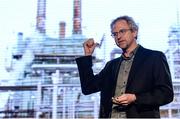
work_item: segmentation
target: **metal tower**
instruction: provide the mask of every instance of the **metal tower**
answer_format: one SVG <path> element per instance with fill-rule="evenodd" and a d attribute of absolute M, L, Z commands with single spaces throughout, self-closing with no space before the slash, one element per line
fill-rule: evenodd
<path fill-rule="evenodd" d="M 40 32 L 38 33 L 42 33 L 45 34 L 46 32 L 45 24 L 46 16 L 46 0 L 38 0 L 37 9 L 36 25 L 36 30 Z"/>
<path fill-rule="evenodd" d="M 74 8 L 73 13 L 73 34 L 82 34 L 81 23 L 81 0 L 74 0 L 74 3 L 73 10 Z"/>

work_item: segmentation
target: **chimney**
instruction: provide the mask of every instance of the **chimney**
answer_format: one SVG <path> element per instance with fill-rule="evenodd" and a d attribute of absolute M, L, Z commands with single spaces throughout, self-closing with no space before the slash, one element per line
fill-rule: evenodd
<path fill-rule="evenodd" d="M 74 0 L 73 15 L 73 34 L 82 34 L 81 23 L 81 0 Z"/>
<path fill-rule="evenodd" d="M 45 34 L 46 32 L 45 26 L 46 12 L 46 0 L 38 0 L 37 6 L 37 10 L 36 25 L 36 30 L 40 31 L 38 32 L 41 33 Z"/>
<path fill-rule="evenodd" d="M 66 28 L 65 30 L 66 25 L 67 24 L 63 21 L 59 23 L 59 38 L 63 38 L 61 39 L 65 38 L 65 32 Z"/>
<path fill-rule="evenodd" d="M 23 33 L 22 32 L 18 32 L 17 37 L 18 41 L 22 42 L 23 38 Z"/>

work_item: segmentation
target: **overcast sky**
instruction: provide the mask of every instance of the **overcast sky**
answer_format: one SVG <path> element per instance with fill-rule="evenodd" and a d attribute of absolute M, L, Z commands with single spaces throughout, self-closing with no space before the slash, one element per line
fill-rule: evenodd
<path fill-rule="evenodd" d="M 111 38 L 110 33 L 109 25 L 113 19 L 121 15 L 127 15 L 132 16 L 139 25 L 139 43 L 146 47 L 151 49 L 155 49 L 164 51 L 167 49 L 168 33 L 169 27 L 177 22 L 177 12 L 180 11 L 180 0 L 82 0 L 82 26 L 83 34 L 88 37 L 94 37 L 98 41 L 105 32 L 106 38 L 106 44 L 108 44 L 107 51 L 109 51 L 116 47 L 113 39 Z M 5 49 L 8 46 L 16 42 L 17 34 L 19 32 L 23 32 L 25 37 L 29 37 L 34 32 L 35 28 L 36 20 L 37 0 L 0 0 L 0 13 L 1 17 L 0 22 L 0 43 L 1 47 L 0 49 L 1 61 L 0 65 L 2 65 L 4 61 L 4 57 L 7 53 Z M 66 21 L 66 36 L 70 36 L 72 33 L 73 4 L 73 0 L 47 0 L 47 15 L 46 22 L 47 34 L 51 37 L 58 37 L 58 25 L 60 21 Z"/>
<path fill-rule="evenodd" d="M 167 35 L 168 29 L 171 25 L 177 21 L 177 8 L 180 8 L 179 0 L 82 0 L 82 26 L 83 34 L 89 37 L 97 37 L 102 36 L 103 32 L 107 34 L 109 40 L 110 33 L 109 35 L 109 25 L 112 20 L 113 19 L 121 15 L 128 15 L 133 17 L 139 25 L 140 29 L 140 42 L 144 45 L 151 48 L 155 49 L 159 48 L 159 43 L 164 43 L 167 39 Z M 1 16 L 0 23 L 0 39 L 4 43 L 8 42 L 12 42 L 13 38 L 16 39 L 17 32 L 24 32 L 24 36 L 30 36 L 35 28 L 36 18 L 37 0 L 0 0 L 0 12 Z M 47 34 L 52 37 L 58 37 L 58 25 L 60 21 L 65 21 L 67 25 L 67 33 L 66 31 L 67 36 L 70 36 L 72 32 L 72 26 L 73 0 L 47 0 L 47 17 L 46 22 Z M 164 48 L 161 49 L 164 50 Z"/>

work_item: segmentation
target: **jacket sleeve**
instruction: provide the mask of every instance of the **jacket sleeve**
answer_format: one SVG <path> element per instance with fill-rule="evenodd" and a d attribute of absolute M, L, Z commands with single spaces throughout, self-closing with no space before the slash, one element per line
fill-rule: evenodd
<path fill-rule="evenodd" d="M 101 91 L 102 85 L 103 87 L 104 77 L 106 77 L 106 70 L 107 72 L 106 68 L 102 69 L 99 74 L 94 74 L 92 67 L 93 66 L 92 63 L 92 56 L 82 56 L 84 57 L 77 58 L 76 61 L 78 68 L 79 72 L 80 80 L 81 85 L 82 93 L 86 95 L 91 94 L 96 92 Z"/>
<path fill-rule="evenodd" d="M 154 57 L 152 73 L 154 81 L 154 85 L 151 91 L 142 93 L 136 94 L 136 99 L 135 103 L 139 105 L 146 105 L 157 106 L 161 106 L 170 103 L 173 99 L 174 94 L 173 91 L 172 81 L 170 72 L 166 57 L 165 56 L 162 52 L 158 53 L 155 53 Z"/>

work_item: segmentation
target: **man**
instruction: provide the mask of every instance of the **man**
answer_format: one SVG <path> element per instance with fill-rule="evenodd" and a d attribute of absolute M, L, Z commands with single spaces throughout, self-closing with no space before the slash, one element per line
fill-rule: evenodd
<path fill-rule="evenodd" d="M 111 24 L 111 30 L 112 36 L 115 40 L 118 47 L 122 49 L 123 52 L 121 56 L 108 62 L 99 74 L 94 74 L 92 68 L 92 54 L 94 50 L 97 45 L 93 39 L 89 39 L 83 43 L 85 56 L 76 59 L 78 67 L 80 78 L 82 91 L 85 95 L 101 91 L 100 92 L 101 99 L 100 102 L 100 118 L 131 118 L 129 117 L 138 118 L 159 118 L 160 116 L 159 107 L 166 104 L 170 103 L 173 99 L 174 94 L 173 91 L 172 82 L 168 64 L 165 56 L 162 52 L 150 50 L 143 47 L 137 43 L 138 27 L 132 18 L 128 16 L 121 16 L 113 20 Z"/>

